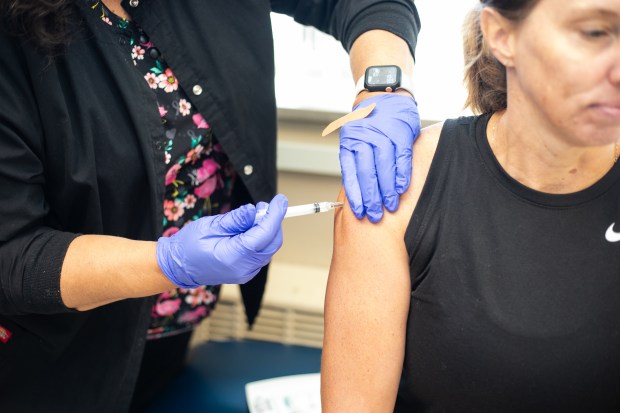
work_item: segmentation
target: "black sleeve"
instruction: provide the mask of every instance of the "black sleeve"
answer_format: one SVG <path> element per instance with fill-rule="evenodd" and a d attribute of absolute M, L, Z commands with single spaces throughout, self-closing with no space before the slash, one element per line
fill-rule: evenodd
<path fill-rule="evenodd" d="M 271 0 L 272 11 L 292 16 L 300 24 L 313 26 L 322 31 L 330 34 L 340 41 L 345 49 L 349 51 L 354 41 L 363 33 L 369 30 L 380 29 L 388 31 L 404 39 L 408 44 L 413 56 L 420 27 L 420 20 L 413 0 Z"/>
<path fill-rule="evenodd" d="M 7 315 L 38 313 L 55 313 L 72 311 L 63 305 L 60 293 L 60 273 L 68 245 L 77 235 L 60 231 L 54 227 L 46 198 L 45 149 L 45 133 L 41 130 L 38 112 L 38 102 L 33 91 L 28 61 L 20 49 L 20 42 L 0 32 L 0 120 L 0 314 Z"/>

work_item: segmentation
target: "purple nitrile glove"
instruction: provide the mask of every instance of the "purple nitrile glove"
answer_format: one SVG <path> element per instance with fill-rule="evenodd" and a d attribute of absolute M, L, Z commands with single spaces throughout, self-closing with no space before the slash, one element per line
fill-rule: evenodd
<path fill-rule="evenodd" d="M 378 222 L 382 217 L 384 203 L 387 210 L 393 212 L 398 208 L 399 196 L 407 190 L 410 184 L 412 168 L 412 146 L 420 131 L 420 121 L 416 101 L 411 97 L 390 93 L 369 97 L 359 103 L 354 109 L 376 103 L 375 109 L 365 118 L 349 122 L 342 127 L 340 133 L 340 160 L 345 192 L 355 216 L 360 219 L 366 214 L 371 222 Z"/>
<path fill-rule="evenodd" d="M 242 284 L 250 280 L 267 264 L 282 245 L 282 223 L 288 204 L 286 197 L 278 194 L 270 203 L 266 215 L 259 221 L 255 223 L 256 209 L 254 205 L 248 204 L 222 215 L 204 217 L 187 225 L 171 237 L 162 237 L 158 239 L 156 256 L 160 269 L 175 285 L 184 288 L 194 288 L 201 285 Z"/>

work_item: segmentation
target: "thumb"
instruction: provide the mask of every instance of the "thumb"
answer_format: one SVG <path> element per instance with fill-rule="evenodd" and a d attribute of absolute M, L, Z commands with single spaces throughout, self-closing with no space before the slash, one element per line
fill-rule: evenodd
<path fill-rule="evenodd" d="M 255 226 L 240 236 L 242 243 L 249 249 L 253 251 L 260 251 L 267 247 L 278 234 L 281 229 L 282 222 L 288 206 L 288 199 L 283 195 L 280 194 L 275 196 L 269 204 L 266 214 Z"/>
<path fill-rule="evenodd" d="M 217 223 L 218 227 L 219 227 L 217 232 L 222 235 L 236 235 L 244 232 L 251 228 L 253 224 L 256 212 L 255 207 L 251 204 L 247 204 L 225 214 L 221 215 L 221 219 Z"/>

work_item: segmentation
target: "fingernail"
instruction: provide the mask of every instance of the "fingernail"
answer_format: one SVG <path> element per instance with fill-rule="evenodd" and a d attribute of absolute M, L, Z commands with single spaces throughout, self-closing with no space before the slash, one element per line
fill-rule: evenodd
<path fill-rule="evenodd" d="M 353 212 L 357 219 L 361 219 L 364 217 L 365 213 L 363 208 L 352 208 Z"/>
<path fill-rule="evenodd" d="M 368 218 L 372 223 L 376 223 L 380 221 L 382 217 L 382 212 L 376 213 L 378 212 L 372 211 L 368 211 L 367 216 L 368 214 Z"/>
<path fill-rule="evenodd" d="M 384 198 L 384 202 L 386 209 L 390 212 L 395 212 L 398 208 L 399 200 L 399 196 L 397 195 L 390 195 L 392 196 L 387 196 Z"/>
<path fill-rule="evenodd" d="M 395 187 L 397 194 L 401 195 L 402 194 L 406 191 L 410 183 L 406 180 L 401 178 L 399 180 L 398 176 L 396 179 L 396 183 Z"/>

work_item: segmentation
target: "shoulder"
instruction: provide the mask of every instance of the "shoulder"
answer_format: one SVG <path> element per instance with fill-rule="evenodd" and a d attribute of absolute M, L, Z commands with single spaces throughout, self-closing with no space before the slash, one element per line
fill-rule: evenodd
<path fill-rule="evenodd" d="M 445 122 L 442 121 L 423 128 L 413 147 L 413 168 L 424 170 L 424 166 L 429 166 L 435 153 Z"/>
<path fill-rule="evenodd" d="M 393 213 L 384 210 L 384 216 L 378 224 L 372 224 L 366 219 L 358 220 L 350 210 L 344 191 L 340 193 L 339 200 L 345 202 L 345 207 L 336 214 L 336 233 L 338 237 L 347 239 L 348 242 L 359 243 L 369 241 L 375 243 L 379 240 L 384 240 L 388 242 L 402 240 L 407 226 L 426 180 L 439 140 L 443 126 L 443 122 L 426 127 L 422 130 L 413 147 L 412 180 L 408 190 L 401 196 L 398 210 Z"/>
<path fill-rule="evenodd" d="M 414 145 L 414 147 L 424 142 L 428 142 L 433 139 L 438 140 L 444 125 L 446 121 L 442 121 L 430 125 L 422 129 L 419 138 Z"/>
<path fill-rule="evenodd" d="M 423 129 L 420 134 L 413 147 L 412 168 L 412 179 L 408 191 L 401 196 L 401 204 L 399 210 L 400 225 L 403 229 L 403 233 L 414 211 L 426 181 L 440 138 L 444 126 L 444 122 L 439 122 Z"/>
<path fill-rule="evenodd" d="M 445 122 L 439 122 L 423 129 L 420 134 L 413 147 L 413 161 L 412 170 L 413 168 L 412 184 L 408 192 L 417 193 L 416 188 L 421 190 L 420 186 L 424 184 L 433 159 L 438 146 L 439 140 L 444 127 Z"/>

